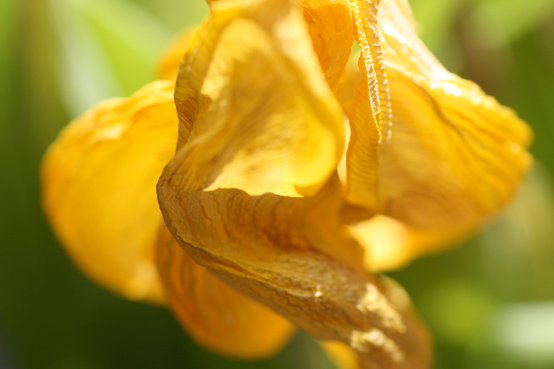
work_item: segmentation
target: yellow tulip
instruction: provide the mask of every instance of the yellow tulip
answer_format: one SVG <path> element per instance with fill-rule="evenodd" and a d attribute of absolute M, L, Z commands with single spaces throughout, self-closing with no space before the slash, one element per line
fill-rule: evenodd
<path fill-rule="evenodd" d="M 395 268 L 473 232 L 509 201 L 532 160 L 526 152 L 532 134 L 524 123 L 473 84 L 445 71 L 416 36 L 410 9 L 404 0 L 222 0 L 210 2 L 210 15 L 201 26 L 185 35 L 165 57 L 159 70 L 162 80 L 149 84 L 129 98 L 105 101 L 71 123 L 46 152 L 42 170 L 44 207 L 58 237 L 78 265 L 93 279 L 128 298 L 167 303 L 190 334 L 202 345 L 228 356 L 251 358 L 269 356 L 282 347 L 297 326 L 327 341 L 329 351 L 362 368 L 430 368 L 432 359 L 430 339 L 402 289 L 390 281 L 374 274 L 376 270 Z M 354 40 L 361 48 L 357 70 L 349 65 Z"/>

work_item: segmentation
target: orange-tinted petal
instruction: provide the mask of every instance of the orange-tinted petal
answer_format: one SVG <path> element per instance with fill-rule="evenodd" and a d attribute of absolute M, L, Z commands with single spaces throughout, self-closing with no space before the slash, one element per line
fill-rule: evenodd
<path fill-rule="evenodd" d="M 178 124 L 173 99 L 173 82 L 155 82 L 145 87 L 127 99 L 114 99 L 101 103 L 70 124 L 50 147 L 42 164 L 43 204 L 49 219 L 58 237 L 77 264 L 93 279 L 128 298 L 161 301 L 163 296 L 154 263 L 154 245 L 159 227 L 162 221 L 155 194 L 155 184 L 163 168 L 174 152 Z"/>
<path fill-rule="evenodd" d="M 202 345 L 223 355 L 242 358 L 259 358 L 273 355 L 287 342 L 294 330 L 294 326 L 279 315 L 231 288 L 205 268 L 199 265 L 180 247 L 166 228 L 162 226 L 157 245 L 157 262 L 159 271 L 167 296 L 168 304 L 191 336 Z"/>

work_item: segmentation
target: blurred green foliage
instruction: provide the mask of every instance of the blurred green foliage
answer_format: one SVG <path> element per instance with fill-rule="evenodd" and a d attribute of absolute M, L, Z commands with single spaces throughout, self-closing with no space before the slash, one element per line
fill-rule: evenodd
<path fill-rule="evenodd" d="M 207 9 L 202 0 L 3 0 L 0 10 L 0 161 L 3 174 L 0 183 L 0 238 L 0 369 L 201 368 L 333 368 L 319 348 L 306 334 L 299 334 L 283 352 L 269 361 L 242 362 L 225 359 L 196 347 L 164 308 L 124 301 L 81 276 L 53 237 L 40 210 L 38 167 L 45 148 L 68 121 L 103 98 L 128 95 L 152 78 L 158 55 L 185 26 L 200 22 Z M 461 248 L 417 261 L 404 270 L 390 274 L 407 288 L 435 336 L 438 369 L 554 369 L 554 196 L 551 181 L 554 171 L 554 50 L 554 0 L 412 0 L 423 39 L 449 69 L 475 81 L 503 103 L 514 108 L 533 127 L 536 137 L 532 151 L 538 164 L 517 199 L 501 217 Z"/>

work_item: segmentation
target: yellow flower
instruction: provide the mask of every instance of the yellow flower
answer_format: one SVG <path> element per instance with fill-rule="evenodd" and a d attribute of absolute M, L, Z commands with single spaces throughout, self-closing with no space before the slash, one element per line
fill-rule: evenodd
<path fill-rule="evenodd" d="M 526 151 L 531 131 L 514 113 L 483 93 L 477 86 L 445 71 L 416 36 L 410 10 L 405 0 L 296 0 L 212 0 L 210 16 L 199 28 L 186 35 L 164 60 L 160 75 L 169 80 L 151 83 L 127 99 L 116 99 L 101 103 L 68 126 L 48 151 L 43 162 L 44 207 L 57 234 L 77 264 L 92 278 L 130 299 L 166 302 L 192 336 L 203 345 L 226 355 L 247 358 L 269 356 L 285 344 L 293 331 L 293 324 L 323 339 L 344 342 L 355 354 L 362 368 L 429 368 L 431 360 L 430 339 L 401 288 L 373 272 L 396 267 L 474 231 L 510 199 L 531 161 Z M 360 45 L 359 70 L 349 64 L 354 39 Z M 345 345 L 331 350 L 345 354 Z M 175 68 L 184 51 L 178 75 Z"/>

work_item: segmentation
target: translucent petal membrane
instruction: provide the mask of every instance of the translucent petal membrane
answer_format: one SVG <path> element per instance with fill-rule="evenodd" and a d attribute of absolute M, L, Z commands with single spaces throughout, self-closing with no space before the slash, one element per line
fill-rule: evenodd
<path fill-rule="evenodd" d="M 467 229 L 463 228 L 443 232 L 439 231 L 430 232 L 411 227 L 395 219 L 380 215 L 375 215 L 369 219 L 352 224 L 349 229 L 353 237 L 361 244 L 365 246 L 364 263 L 370 270 L 377 271 L 394 270 L 403 267 L 411 261 L 425 254 L 439 251 L 449 246 L 453 246 L 458 241 L 467 235 Z"/>
<path fill-rule="evenodd" d="M 56 233 L 71 256 L 84 271 L 95 280 L 128 298 L 158 301 L 163 299 L 154 261 L 154 245 L 158 229 L 163 222 L 156 199 L 155 186 L 164 166 L 173 155 L 176 142 L 178 120 L 173 102 L 173 82 L 155 82 L 145 87 L 127 99 L 113 99 L 100 104 L 70 124 L 50 147 L 42 164 L 43 201 L 45 210 Z"/>
<path fill-rule="evenodd" d="M 157 262 L 165 289 L 169 305 L 191 336 L 202 345 L 223 355 L 241 358 L 259 358 L 273 355 L 286 343 L 295 329 L 291 323 L 271 310 L 229 287 L 207 269 L 196 263 L 177 243 L 167 229 L 163 227 L 159 235 L 157 251 Z"/>
<path fill-rule="evenodd" d="M 379 15 L 381 52 L 371 52 L 375 60 L 382 51 L 386 82 L 390 93 L 391 125 L 386 135 L 381 134 L 376 142 L 375 137 L 365 137 L 358 133 L 365 129 L 372 133 L 373 119 L 369 118 L 362 124 L 356 117 L 369 115 L 364 107 L 368 92 L 357 94 L 349 108 L 352 127 L 352 137 L 348 151 L 348 200 L 393 218 L 420 230 L 458 233 L 475 227 L 509 200 L 532 160 L 526 152 L 530 139 L 530 130 L 512 111 L 499 105 L 494 99 L 485 95 L 475 84 L 448 73 L 431 55 L 416 35 L 407 2 L 403 0 L 388 0 L 379 4 Z M 362 76 L 365 80 L 366 69 L 362 66 Z M 375 156 L 365 148 L 374 148 Z M 372 35 L 379 30 L 371 28 Z"/>
<path fill-rule="evenodd" d="M 278 0 L 228 1 L 212 3 L 212 16 L 198 34 L 198 44 L 186 58 L 177 81 L 176 98 L 182 132 L 192 132 L 181 136 L 177 153 L 165 169 L 158 184 L 158 199 L 168 228 L 180 245 L 195 261 L 238 290 L 274 310 L 300 327 L 322 338 L 342 341 L 355 350 L 363 368 L 429 368 L 430 356 L 429 337 L 407 302 L 388 283 L 364 272 L 361 247 L 345 233 L 339 218 L 339 210 L 342 204 L 342 188 L 336 175 L 332 175 L 340 158 L 342 137 L 342 115 L 335 111 L 336 101 L 329 98 L 329 89 L 313 52 L 301 12 L 290 2 Z M 280 173 L 278 178 L 268 174 L 274 167 Z M 304 191 L 295 192 L 308 187 L 313 196 Z"/>
<path fill-rule="evenodd" d="M 210 189 L 221 188 L 237 188 L 254 195 L 271 192 L 289 196 L 301 196 L 314 193 L 335 169 L 344 148 L 344 132 L 342 111 L 325 81 L 305 28 L 301 13 L 296 9 L 292 12 L 289 2 L 272 1 L 224 1 L 211 4 L 212 10 L 211 17 L 198 32 L 178 77 L 175 98 L 182 129 L 192 130 L 185 152 L 178 153 L 174 161 L 187 170 L 189 177 L 198 181 L 197 186 Z"/>

